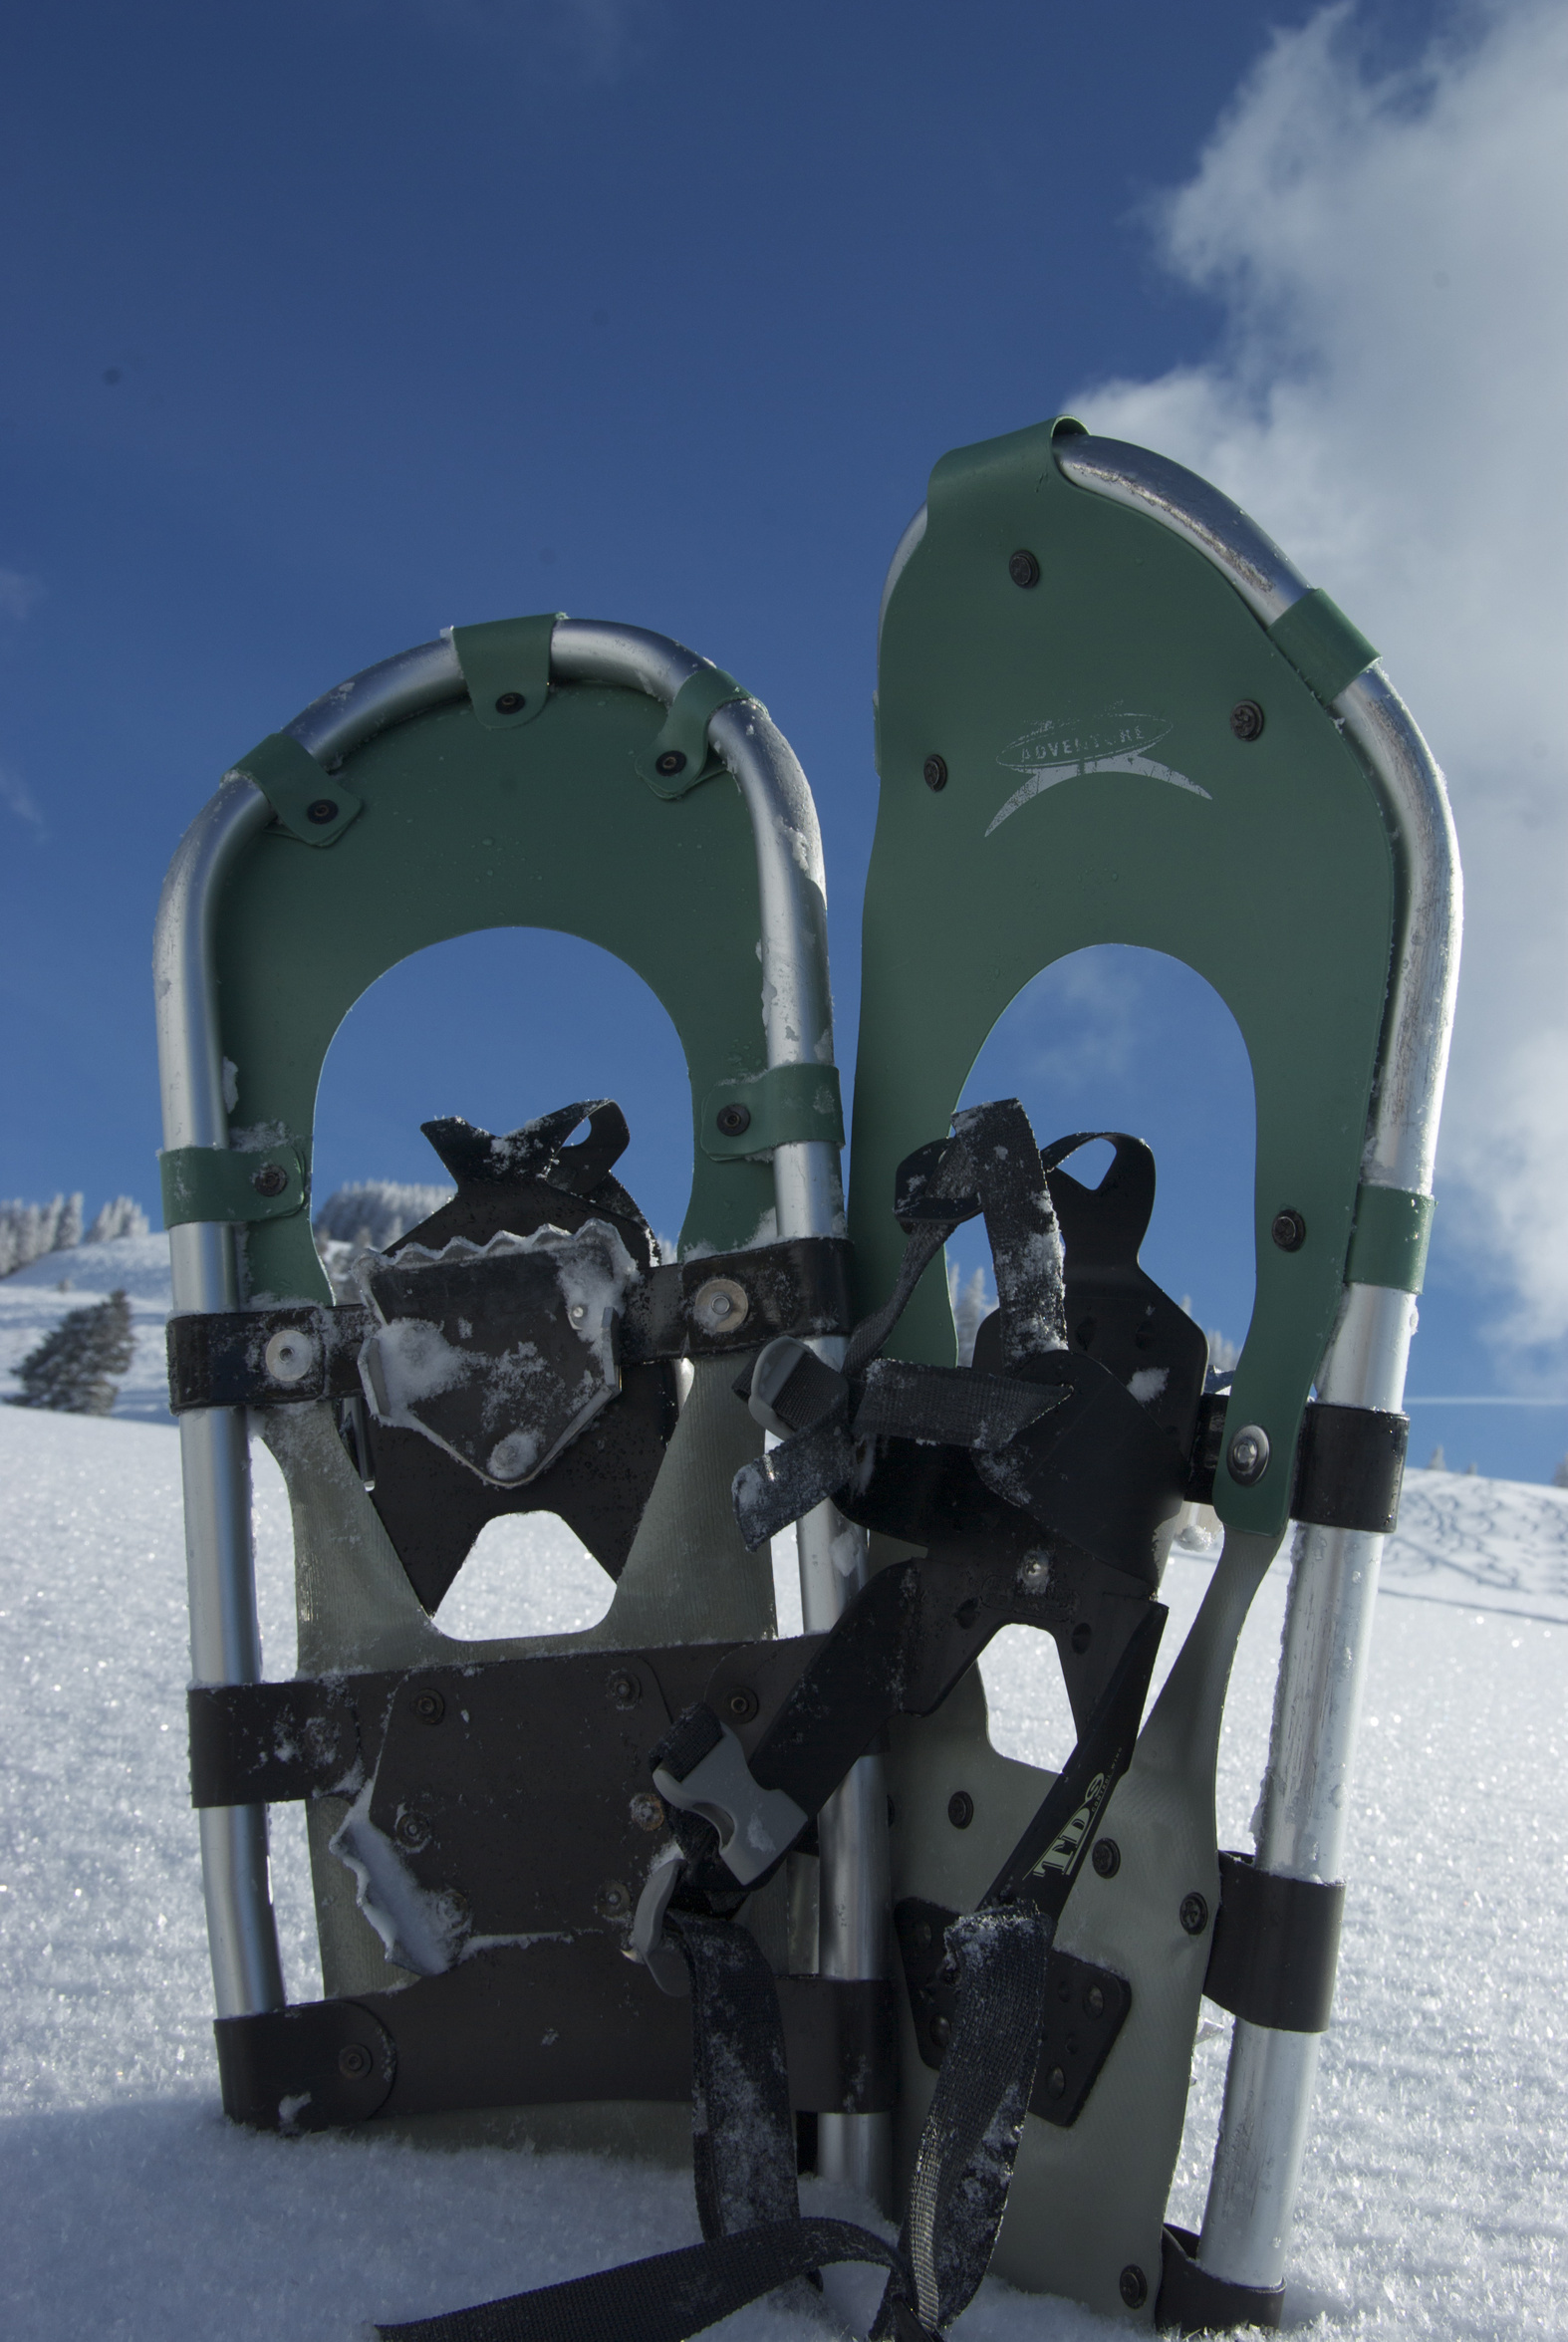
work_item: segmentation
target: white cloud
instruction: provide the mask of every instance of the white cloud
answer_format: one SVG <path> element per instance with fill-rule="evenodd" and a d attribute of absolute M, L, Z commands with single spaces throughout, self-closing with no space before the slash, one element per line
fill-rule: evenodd
<path fill-rule="evenodd" d="M 0 616 L 17 622 L 24 621 L 45 591 L 41 581 L 22 572 L 0 566 Z"/>
<path fill-rule="evenodd" d="M 1096 431 L 1161 448 L 1216 482 L 1248 510 L 1377 642 L 1449 778 L 1466 875 L 1467 934 L 1439 1169 L 1449 1235 L 1462 1228 L 1478 1270 L 1497 1275 L 1511 1297 L 1498 1342 L 1559 1348 L 1568 1328 L 1568 747 L 1564 661 L 1568 591 L 1568 14 L 1553 0 L 1479 7 L 1416 69 L 1381 79 L 1366 68 L 1351 8 L 1338 6 L 1276 40 L 1159 223 L 1171 268 L 1223 305 L 1216 357 L 1152 382 L 1101 384 L 1068 402 Z"/>

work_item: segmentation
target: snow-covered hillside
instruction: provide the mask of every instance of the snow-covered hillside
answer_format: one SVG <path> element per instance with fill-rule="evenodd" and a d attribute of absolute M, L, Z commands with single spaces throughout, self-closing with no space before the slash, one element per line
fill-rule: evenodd
<path fill-rule="evenodd" d="M 68 1312 L 102 1300 L 114 1289 L 124 1289 L 131 1307 L 135 1345 L 131 1366 L 122 1381 L 113 1412 L 116 1418 L 169 1424 L 164 1329 L 171 1302 L 167 1235 L 162 1231 L 79 1246 L 47 1255 L 0 1280 L 0 1401 L 17 1389 L 14 1376 L 17 1365 Z"/>
<path fill-rule="evenodd" d="M 696 2236 L 690 2180 L 682 2173 L 489 2149 L 452 2157 L 366 2135 L 279 2140 L 232 2131 L 218 2114 L 195 1827 L 185 1801 L 185 1632 L 177 1441 L 172 1426 L 47 1416 L 0 1406 L 0 1648 L 8 1690 L 0 1812 L 0 2289 L 6 2332 L 46 2342 L 220 2337 L 226 2342 L 346 2342 L 369 2316 L 412 2316 L 565 2276 Z M 1340 1989 L 1292 2256 L 1286 2318 L 1327 2338 L 1568 2334 L 1568 1821 L 1564 1812 L 1567 1498 L 1554 1491 L 1415 1473 L 1389 1582 L 1380 1610 L 1360 1763 Z M 556 1523 L 513 1521 L 491 1530 L 442 1623 L 473 1633 L 583 1623 L 592 1570 Z M 1287 1578 L 1283 1561 L 1266 1581 L 1246 1633 L 1226 1724 L 1220 1793 L 1224 1842 L 1247 1847 Z M 997 1742 L 1045 1762 L 1061 1754 L 1061 1707 L 1048 1655 L 1025 1630 L 1009 1630 L 986 1665 Z M 271 1674 L 293 1667 L 286 1505 L 275 1467 L 256 1450 L 261 1611 Z M 959 2342 L 1085 2341 L 1111 2331 L 1082 2311 L 987 2284 L 958 2329 Z M 274 1815 L 274 1874 L 291 1994 L 317 1992 L 299 1808 Z M 1208 2010 L 1173 2214 L 1195 2225 L 1217 2111 L 1229 2020 Z M 1167 1574 L 1169 1662 L 1208 1580 L 1208 1562 L 1178 1553 Z M 757 2305 L 723 2330 L 755 2341 L 824 2332 L 799 2314 Z"/>

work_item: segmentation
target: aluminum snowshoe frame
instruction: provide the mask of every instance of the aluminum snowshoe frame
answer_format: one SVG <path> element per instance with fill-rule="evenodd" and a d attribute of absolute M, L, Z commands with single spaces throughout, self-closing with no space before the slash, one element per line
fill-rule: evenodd
<path fill-rule="evenodd" d="M 1039 968 L 1092 942 L 1142 943 L 1197 967 L 1236 1014 L 1257 1082 L 1257 1307 L 1227 1403 L 1206 1402 L 1188 1471 L 1227 1529 L 1213 1583 L 1164 1692 L 1080 1830 L 1048 1975 L 1105 2020 L 1095 2070 L 1069 2083 L 1070 2115 L 1024 2119 L 995 2265 L 1016 2282 L 1162 2325 L 1276 2323 L 1317 2053 L 1332 1994 L 1349 1779 L 1381 1544 L 1397 1497 L 1403 1380 L 1431 1213 L 1431 1173 L 1457 963 L 1459 873 L 1439 774 L 1369 645 L 1227 499 L 1176 465 L 1060 421 L 945 457 L 889 573 L 879 649 L 881 813 L 868 890 L 850 1222 L 862 1329 L 896 1282 L 895 1167 L 930 1156 L 990 1025 Z M 692 1073 L 696 1171 L 682 1248 L 713 1246 L 734 1269 L 771 1204 L 779 1238 L 831 1245 L 838 1202 L 835 1104 L 808 1072 L 832 1065 L 820 852 L 809 793 L 783 738 L 729 676 L 641 631 L 538 619 L 464 631 L 351 680 L 237 767 L 179 849 L 160 911 L 156 966 L 176 1323 L 209 1329 L 177 1358 L 196 1687 L 259 1683 L 243 1407 L 258 1404 L 295 1503 L 302 1674 L 342 1670 L 441 1709 L 440 1663 L 639 1652 L 679 1676 L 681 1650 L 733 1639 L 704 1690 L 687 1668 L 657 1779 L 679 1824 L 682 1782 L 722 1754 L 732 1797 L 756 1797 L 746 1766 L 805 1657 L 766 1662 L 772 1599 L 715 1496 L 759 1473 L 760 1422 L 792 1433 L 842 1402 L 845 1333 L 785 1288 L 772 1321 L 749 1288 L 751 1358 L 764 1331 L 817 1359 L 794 1416 L 735 1405 L 723 1344 L 697 1333 L 687 1269 L 682 1333 L 627 1353 L 659 1361 L 697 1350 L 693 1384 L 606 1621 L 583 1637 L 455 1648 L 436 1635 L 340 1442 L 306 1202 L 315 1081 L 333 1029 L 366 982 L 423 942 L 492 923 L 552 924 L 599 940 L 644 973 L 676 1021 Z M 898 1715 L 820 1811 L 820 1972 L 866 1994 L 900 1965 L 892 2146 L 899 2197 L 928 2156 L 951 1991 L 911 1947 L 982 1899 L 1053 1779 L 994 1754 L 972 1667 L 931 1713 Z M 224 1781 L 268 1779 L 198 1688 L 208 1766 L 201 1834 L 227 2104 L 263 2121 L 277 2062 L 245 2075 L 235 2023 L 283 2010 L 261 1801 L 223 1802 Z M 1218 1854 L 1213 1814 L 1218 1727 L 1236 1637 L 1291 1516 L 1299 1529 L 1255 1862 Z M 820 2168 L 886 2192 L 889 2119 L 833 2094 L 866 2034 L 802 2001 L 781 1986 L 794 2102 L 820 2109 Z M 329 2010 L 389 2014 L 385 1963 L 329 1850 L 332 1760 L 277 1790 L 308 1795 Z M 1238 2018 L 1202 2238 L 1164 2225 L 1202 1992 Z M 821 1502 L 799 1521 L 807 1638 L 922 1571 Z M 928 1278 L 884 1332 L 883 1394 L 952 1360 L 951 1323 Z M 338 2121 L 389 2104 L 383 2031 L 336 2030 Z M 286 1392 L 233 1329 L 251 1318 L 320 1376 Z M 962 2304 L 895 2280 L 884 2315 L 908 2333 Z M 622 2111 L 560 2135 L 649 2145 L 657 2129 Z M 736 1014 L 761 929 L 763 1023 Z M 1104 1375 L 1086 1316 L 1061 1372 Z M 681 918 L 676 893 L 696 876 L 725 915 Z M 574 1178 L 530 1140 L 544 1174 L 534 1219 Z M 1140 1219 L 1105 1273 L 1126 1301 Z M 580 1171 L 576 1225 L 612 1188 Z M 753 1717 L 737 1760 L 714 1709 Z M 1125 1140 L 1098 1199 L 1140 1172 Z M 282 1704 L 277 1734 L 329 1727 Z M 931 1399 L 924 1434 L 959 1437 Z"/>

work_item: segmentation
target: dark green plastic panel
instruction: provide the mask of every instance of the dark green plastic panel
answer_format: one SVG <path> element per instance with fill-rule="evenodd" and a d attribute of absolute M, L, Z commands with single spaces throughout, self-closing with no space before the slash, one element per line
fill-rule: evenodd
<path fill-rule="evenodd" d="M 756 861 L 748 815 L 727 773 L 673 803 L 655 798 L 639 777 L 636 758 L 661 724 L 663 708 L 639 692 L 596 685 L 557 688 L 537 721 L 516 729 L 481 729 L 466 696 L 378 735 L 351 756 L 344 772 L 365 810 L 330 855 L 311 852 L 277 826 L 260 833 L 239 864 L 220 904 L 218 961 L 223 1052 L 237 1067 L 236 1129 L 290 1138 L 309 1155 L 319 1073 L 332 1036 L 353 1002 L 391 965 L 429 944 L 476 929 L 524 924 L 570 932 L 608 948 L 645 979 L 670 1015 L 686 1053 L 694 1106 L 718 1083 L 761 1072 L 766 1061 L 759 998 Z M 750 1240 L 774 1198 L 768 1163 L 716 1162 L 698 1149 L 684 1238 L 725 1250 Z M 247 1287 L 252 1296 L 326 1296 L 304 1214 L 246 1231 Z M 469 1010 L 477 1028 L 524 1043 L 530 1022 L 573 1016 L 570 999 L 475 998 Z M 562 1101 L 519 1094 L 518 1122 Z M 461 1111 L 461 1100 L 432 1099 L 430 1112 Z"/>
<path fill-rule="evenodd" d="M 1192 965 L 1230 1006 L 1249 1051 L 1257 1101 L 1256 1303 L 1229 1416 L 1267 1429 L 1275 1460 L 1250 1490 L 1219 1474 L 1216 1509 L 1239 1528 L 1275 1532 L 1286 1518 L 1299 1421 L 1339 1303 L 1391 960 L 1395 903 L 1392 852 L 1372 786 L 1324 708 L 1215 567 L 1159 523 L 1066 481 L 1047 424 L 947 455 L 931 474 L 926 531 L 891 595 L 882 645 L 879 711 L 880 813 L 866 900 L 850 1217 L 863 1308 L 886 1296 L 904 1240 L 891 1214 L 894 1169 L 907 1152 L 943 1132 L 979 1049 L 1006 1006 L 1041 968 L 1086 945 L 1143 945 Z M 903 1355 L 940 1362 L 954 1355 L 944 1292 L 928 1277 L 895 1339 Z M 1307 1241 L 1291 1254 L 1271 1242 L 1271 1221 L 1286 1206 L 1305 1217 Z M 1238 740 L 1228 716 L 1243 698 L 1265 708 L 1262 737 Z M 1038 562 L 1038 583 L 1015 584 L 1008 563 L 1020 551 Z M 1042 1144 L 1058 1135 L 1048 1096 L 1032 1100 Z M 933 755 L 948 775 L 937 791 L 922 776 Z"/>

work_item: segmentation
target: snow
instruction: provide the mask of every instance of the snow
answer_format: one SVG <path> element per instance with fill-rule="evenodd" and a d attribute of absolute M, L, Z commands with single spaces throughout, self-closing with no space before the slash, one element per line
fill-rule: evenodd
<path fill-rule="evenodd" d="M 222 2334 L 226 2342 L 346 2342 L 370 2318 L 425 2314 L 684 2242 L 698 2233 L 688 2175 L 575 2154 L 470 2149 L 458 2157 L 372 2135 L 261 2137 L 230 2129 L 218 2113 L 194 1819 L 185 1803 L 185 1630 L 177 1439 L 167 1423 L 63 1418 L 0 1407 L 0 1643 L 8 1691 L 0 1850 L 0 2172 L 7 2331 L 44 2342 Z M 1377 1623 L 1351 1832 L 1344 1952 L 1290 2265 L 1285 2319 L 1331 2341 L 1568 2334 L 1563 2244 L 1568 2207 L 1568 1830 L 1561 1789 L 1568 1746 L 1568 1494 L 1506 1483 L 1413 1472 Z M 520 1519 L 497 1524 L 461 1622 L 466 1632 L 542 1630 L 583 1597 L 578 1549 L 558 1523 Z M 1247 1847 L 1287 1578 L 1282 1562 L 1266 1579 L 1244 1639 L 1225 1730 L 1220 1788 L 1223 1842 Z M 1036 1642 L 1012 1629 L 987 1668 L 998 1743 L 1048 1762 L 1061 1724 Z M 276 1466 L 255 1452 L 260 1608 L 271 1674 L 293 1668 L 287 1511 Z M 956 2330 L 960 2342 L 1089 2341 L 1112 2330 L 1073 2306 L 1019 2296 L 989 2281 Z M 275 1812 L 273 1866 L 288 1987 L 295 1998 L 318 1992 L 300 1809 Z M 1208 2009 L 1172 2216 L 1196 2224 L 1229 2025 Z M 1178 1552 L 1168 1572 L 1168 1664 L 1211 1574 L 1207 1560 Z M 757 2304 L 725 2330 L 756 2342 L 824 2333 L 807 2313 Z M 6 1280 L 0 1296 L 16 1313 L 55 1302 L 47 1282 Z M 836 2298 L 867 2298 L 868 2278 L 830 2277 Z M 127 1289 L 130 1244 L 102 1246 Z M 71 1304 L 96 1297 L 74 1253 Z"/>
<path fill-rule="evenodd" d="M 0 1280 L 0 1402 L 17 1388 L 13 1374 L 23 1358 L 71 1311 L 105 1299 L 113 1289 L 125 1289 L 131 1304 L 135 1345 L 131 1366 L 121 1382 L 113 1413 L 118 1419 L 169 1424 L 164 1326 L 171 1304 L 168 1237 L 157 1232 L 79 1246 L 45 1256 Z"/>

